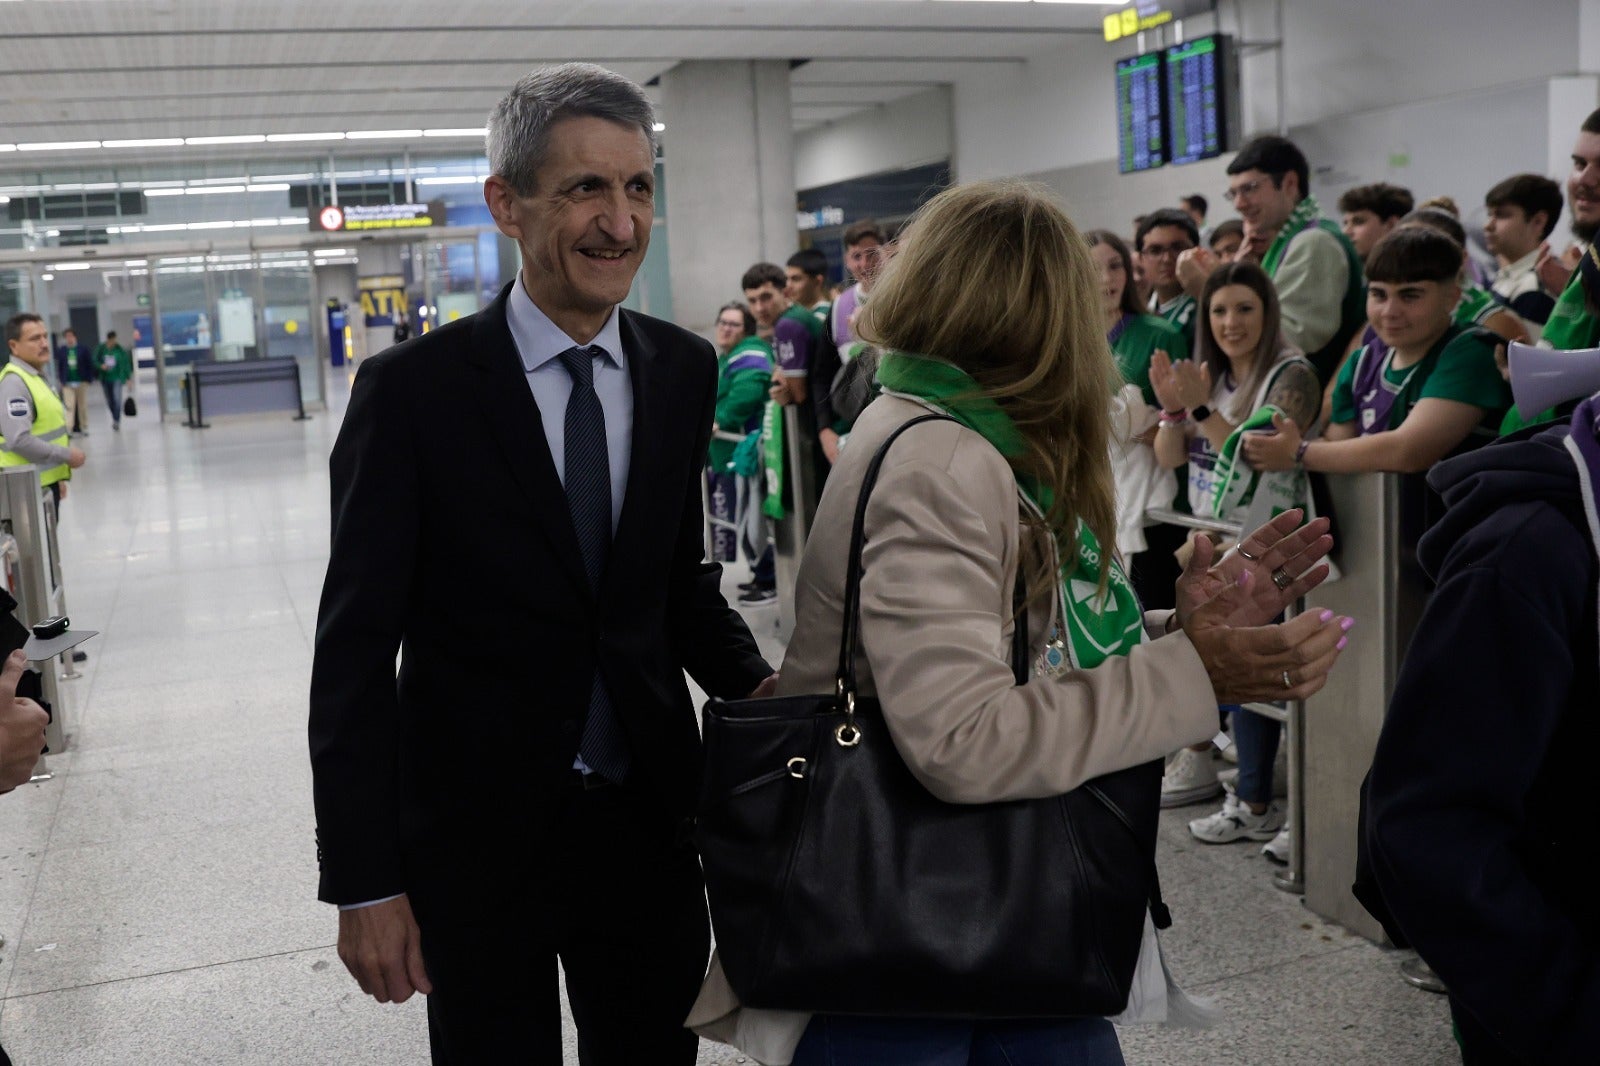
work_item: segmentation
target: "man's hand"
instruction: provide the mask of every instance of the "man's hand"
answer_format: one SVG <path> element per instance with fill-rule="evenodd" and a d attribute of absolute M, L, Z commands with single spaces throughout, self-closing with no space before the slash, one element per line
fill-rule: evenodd
<path fill-rule="evenodd" d="M 1179 283 L 1187 294 L 1198 299 L 1202 292 L 1207 279 L 1219 264 L 1217 256 L 1208 248 L 1193 248 L 1180 252 L 1175 269 Z"/>
<path fill-rule="evenodd" d="M 779 378 L 774 380 L 769 389 L 769 397 L 778 404 L 786 406 L 794 404 L 795 400 L 789 388 L 786 380 Z"/>
<path fill-rule="evenodd" d="M 1535 265 L 1535 270 L 1543 289 L 1551 296 L 1558 296 L 1563 292 L 1570 280 L 1572 273 L 1581 261 L 1583 252 L 1570 244 L 1560 256 L 1552 255 L 1548 242 L 1540 246 L 1538 258 Z"/>
<path fill-rule="evenodd" d="M 1229 552 L 1220 562 L 1215 561 L 1216 545 L 1204 533 L 1191 536 L 1191 554 L 1176 585 L 1177 623 L 1185 626 L 1196 611 L 1220 596 L 1249 572 L 1249 594 L 1229 600 L 1237 606 L 1222 622 L 1237 627 L 1265 626 L 1326 579 L 1329 569 L 1324 560 L 1333 547 L 1329 518 L 1319 518 L 1300 527 L 1303 511 L 1296 509 L 1284 512 L 1243 539 L 1239 548 Z M 1280 591 L 1270 576 L 1280 567 L 1295 580 Z"/>
<path fill-rule="evenodd" d="M 82 449 L 74 446 L 69 448 L 68 466 L 74 470 L 83 467 L 86 461 L 86 455 Z"/>
<path fill-rule="evenodd" d="M 31 699 L 17 696 L 17 689 L 27 665 L 26 655 L 19 649 L 7 658 L 0 673 L 0 793 L 8 792 L 29 780 L 45 746 L 45 729 L 49 717 L 42 707 Z"/>
<path fill-rule="evenodd" d="M 774 696 L 780 675 L 776 672 L 763 680 L 750 695 L 748 698 L 755 699 L 769 698 Z"/>
<path fill-rule="evenodd" d="M 818 437 L 826 457 L 830 465 L 836 463 L 840 452 L 840 435 L 831 428 L 821 428 Z"/>
<path fill-rule="evenodd" d="M 1296 456 L 1304 435 L 1294 420 L 1275 413 L 1272 418 L 1275 432 L 1255 431 L 1244 434 L 1242 445 L 1245 457 L 1251 468 L 1260 471 L 1282 471 L 1294 468 L 1297 462 Z"/>
<path fill-rule="evenodd" d="M 366 907 L 339 911 L 338 956 L 364 992 L 383 1003 L 404 1003 L 417 991 L 428 995 L 433 991 L 423 963 L 419 929 L 406 896 L 402 895 L 396 899 Z"/>

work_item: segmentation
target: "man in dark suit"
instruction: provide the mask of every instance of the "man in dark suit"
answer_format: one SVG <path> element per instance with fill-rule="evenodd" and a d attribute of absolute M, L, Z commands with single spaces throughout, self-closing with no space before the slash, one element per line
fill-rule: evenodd
<path fill-rule="evenodd" d="M 772 690 L 771 670 L 719 590 L 720 568 L 704 561 L 699 478 L 711 427 L 717 361 L 708 343 L 669 324 L 619 309 L 650 239 L 655 177 L 651 106 L 637 86 L 599 67 L 575 64 L 538 71 L 519 82 L 489 117 L 487 202 L 499 229 L 521 247 L 522 272 L 486 310 L 397 346 L 361 365 L 331 462 L 334 531 L 317 632 L 309 721 L 323 901 L 341 905 L 339 953 L 363 989 L 385 1003 L 426 993 L 434 1063 L 560 1063 L 559 956 L 585 1065 L 693 1063 L 697 1041 L 681 1027 L 707 963 L 708 929 L 699 864 L 686 834 L 698 787 L 701 753 L 684 670 L 711 694 L 734 698 Z"/>

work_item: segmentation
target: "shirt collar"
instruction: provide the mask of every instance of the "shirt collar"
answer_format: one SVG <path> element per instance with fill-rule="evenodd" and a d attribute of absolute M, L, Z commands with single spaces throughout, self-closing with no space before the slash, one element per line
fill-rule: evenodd
<path fill-rule="evenodd" d="M 1540 254 L 1540 249 L 1536 248 L 1523 257 L 1506 265 L 1498 270 L 1496 274 L 1497 280 L 1515 277 L 1533 270 Z"/>
<path fill-rule="evenodd" d="M 533 301 L 525 289 L 520 272 L 507 303 L 508 324 L 526 373 L 533 373 L 572 347 L 581 347 L 547 316 Z M 615 366 L 622 368 L 626 366 L 620 334 L 620 316 L 614 307 L 607 321 L 587 347 L 599 348 Z"/>
<path fill-rule="evenodd" d="M 10 364 L 22 372 L 35 377 L 41 376 L 41 372 L 36 368 L 19 358 L 12 356 L 9 360 Z"/>

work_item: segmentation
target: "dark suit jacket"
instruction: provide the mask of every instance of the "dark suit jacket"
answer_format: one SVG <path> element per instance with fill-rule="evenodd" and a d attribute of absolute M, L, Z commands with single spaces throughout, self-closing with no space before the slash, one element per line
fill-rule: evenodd
<path fill-rule="evenodd" d="M 99 377 L 98 369 L 92 356 L 92 350 L 81 342 L 75 347 L 78 354 L 78 369 L 81 382 L 86 383 L 94 381 Z M 67 383 L 69 358 L 73 348 L 63 344 L 57 346 L 54 353 L 59 382 L 63 384 Z"/>
<path fill-rule="evenodd" d="M 361 364 L 332 457 L 332 545 L 319 616 L 311 687 L 310 736 L 323 901 L 346 904 L 420 890 L 439 897 L 514 880 L 548 832 L 559 791 L 570 779 L 596 668 L 601 671 L 634 752 L 632 782 L 672 814 L 692 814 L 700 775 L 699 737 L 683 671 L 714 696 L 746 696 L 770 672 L 746 626 L 719 594 L 720 567 L 704 562 L 700 478 L 712 421 L 717 360 L 707 342 L 670 324 L 622 310 L 620 328 L 634 395 L 631 467 L 620 520 L 598 596 L 591 589 L 540 418 L 565 414 L 538 411 L 505 318 L 509 285 L 486 310 L 403 343 Z"/>

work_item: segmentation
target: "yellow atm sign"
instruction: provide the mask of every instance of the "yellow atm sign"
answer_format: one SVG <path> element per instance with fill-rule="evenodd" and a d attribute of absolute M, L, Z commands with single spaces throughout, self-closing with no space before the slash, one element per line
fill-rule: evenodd
<path fill-rule="evenodd" d="M 1155 28 L 1192 15 L 1213 11 L 1215 7 L 1214 0 L 1139 0 L 1129 6 L 1105 16 L 1103 20 L 1103 33 L 1105 41 L 1112 42 Z"/>
<path fill-rule="evenodd" d="M 396 276 L 361 277 L 358 282 L 360 303 L 366 326 L 393 325 L 397 320 L 407 317 L 410 308 L 403 278 Z"/>

